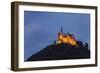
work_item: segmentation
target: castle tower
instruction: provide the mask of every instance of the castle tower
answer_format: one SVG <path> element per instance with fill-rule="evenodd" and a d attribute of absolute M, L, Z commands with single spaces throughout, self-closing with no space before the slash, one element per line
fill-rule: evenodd
<path fill-rule="evenodd" d="M 57 42 L 58 44 L 62 43 L 63 35 L 63 29 L 61 24 L 61 28 L 59 33 L 58 31 L 58 38 Z"/>
<path fill-rule="evenodd" d="M 63 28 L 61 24 L 61 34 L 63 34 Z"/>

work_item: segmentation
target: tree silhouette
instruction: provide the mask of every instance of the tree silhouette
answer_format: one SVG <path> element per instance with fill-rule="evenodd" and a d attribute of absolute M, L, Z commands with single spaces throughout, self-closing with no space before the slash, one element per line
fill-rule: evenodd
<path fill-rule="evenodd" d="M 87 48 L 88 48 L 88 43 L 86 42 L 84 47 Z"/>
<path fill-rule="evenodd" d="M 56 41 L 54 39 L 54 44 L 56 44 Z"/>
<path fill-rule="evenodd" d="M 81 41 L 77 41 L 77 43 L 79 47 L 83 47 L 83 42 Z"/>

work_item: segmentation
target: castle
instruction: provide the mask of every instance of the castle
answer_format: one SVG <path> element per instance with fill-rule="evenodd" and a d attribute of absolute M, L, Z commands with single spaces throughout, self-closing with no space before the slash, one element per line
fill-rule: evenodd
<path fill-rule="evenodd" d="M 73 35 L 73 34 L 66 33 L 68 34 L 64 33 L 63 32 L 63 28 L 61 26 L 61 30 L 62 31 L 58 32 L 58 35 L 57 44 L 61 44 L 61 43 L 73 45 L 73 46 L 77 45 L 77 42 Z"/>

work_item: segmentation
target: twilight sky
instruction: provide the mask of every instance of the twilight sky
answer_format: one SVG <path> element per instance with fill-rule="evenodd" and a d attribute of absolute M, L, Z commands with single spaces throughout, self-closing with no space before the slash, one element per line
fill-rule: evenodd
<path fill-rule="evenodd" d="M 62 24 L 64 34 L 65 33 L 69 33 L 67 32 L 74 34 L 74 37 L 78 40 L 85 42 L 83 43 L 87 42 L 90 43 L 90 16 L 89 14 L 71 13 L 51 12 L 47 12 L 31 11 L 24 11 L 24 59 L 25 61 L 32 55 L 36 53 L 44 48 L 49 45 L 53 43 L 53 41 L 57 39 L 57 35 L 60 30 Z"/>

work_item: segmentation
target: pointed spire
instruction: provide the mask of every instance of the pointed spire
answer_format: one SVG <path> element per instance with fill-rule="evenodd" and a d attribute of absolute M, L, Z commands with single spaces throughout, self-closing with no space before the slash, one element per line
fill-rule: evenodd
<path fill-rule="evenodd" d="M 63 28 L 61 24 L 61 32 L 63 35 Z"/>

